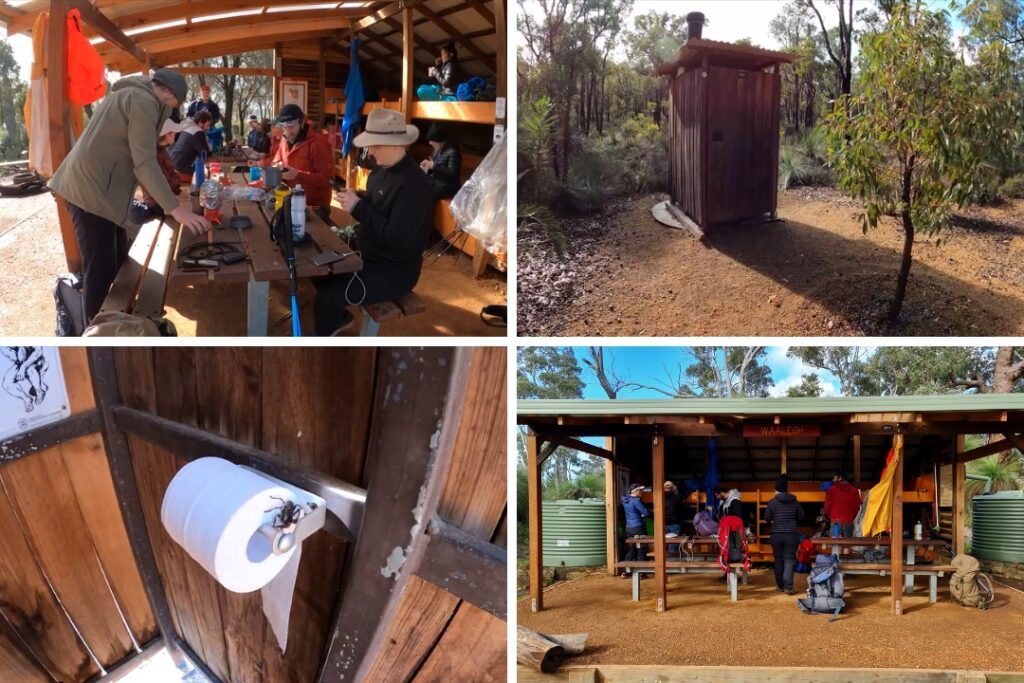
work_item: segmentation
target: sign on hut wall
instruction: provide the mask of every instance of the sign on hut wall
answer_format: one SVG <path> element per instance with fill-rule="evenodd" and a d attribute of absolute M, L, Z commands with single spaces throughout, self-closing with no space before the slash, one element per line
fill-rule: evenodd
<path fill-rule="evenodd" d="M 776 424 L 745 424 L 743 427 L 743 437 L 775 438 L 796 437 L 813 437 L 820 436 L 821 432 L 820 425 L 814 424 L 810 425 Z"/>
<path fill-rule="evenodd" d="M 71 412 L 59 356 L 56 348 L 31 346 L 1 346 L 0 352 L 0 438 L 4 439 L 59 420 L 69 417 Z"/>

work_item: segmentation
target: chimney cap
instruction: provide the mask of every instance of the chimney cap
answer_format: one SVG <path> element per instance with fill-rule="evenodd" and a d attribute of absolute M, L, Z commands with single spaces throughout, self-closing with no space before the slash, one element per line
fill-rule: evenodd
<path fill-rule="evenodd" d="M 689 12 L 686 16 L 688 38 L 700 39 L 702 36 L 702 30 L 705 23 L 705 15 L 700 12 Z"/>

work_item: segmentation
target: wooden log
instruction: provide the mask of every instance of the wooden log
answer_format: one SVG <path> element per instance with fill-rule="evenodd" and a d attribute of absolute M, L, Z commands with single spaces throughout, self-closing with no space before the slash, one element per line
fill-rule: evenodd
<path fill-rule="evenodd" d="M 517 626 L 517 663 L 530 667 L 543 673 L 553 673 L 558 669 L 565 657 L 565 650 L 563 646 L 536 632 L 521 626 Z"/>
<path fill-rule="evenodd" d="M 543 634 L 549 639 L 563 647 L 567 655 L 580 655 L 584 653 L 589 634 L 587 633 L 576 633 L 574 634 Z"/>

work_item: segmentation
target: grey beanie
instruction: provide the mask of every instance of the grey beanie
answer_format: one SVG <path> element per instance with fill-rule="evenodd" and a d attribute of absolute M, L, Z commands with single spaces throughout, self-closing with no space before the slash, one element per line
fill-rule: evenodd
<path fill-rule="evenodd" d="M 188 90 L 185 78 L 178 72 L 172 69 L 166 68 L 161 68 L 156 70 L 151 78 L 152 81 L 164 86 L 168 88 L 174 94 L 178 101 L 179 105 L 183 104 L 186 100 Z"/>

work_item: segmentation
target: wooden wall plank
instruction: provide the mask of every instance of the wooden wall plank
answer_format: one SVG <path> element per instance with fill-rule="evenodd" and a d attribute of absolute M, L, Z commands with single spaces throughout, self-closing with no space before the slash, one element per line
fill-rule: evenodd
<path fill-rule="evenodd" d="M 506 459 L 506 350 L 495 348 L 473 348 L 463 410 L 453 452 L 438 508 L 441 517 L 471 534 L 490 542 L 504 518 L 507 470 Z M 455 618 L 469 631 L 489 634 L 494 630 L 493 620 L 501 624 L 500 648 L 502 655 L 499 665 L 485 658 L 466 664 L 477 673 L 465 679 L 451 678 L 446 680 L 484 680 L 499 670 L 504 681 L 505 623 L 474 607 L 471 614 L 460 615 L 468 606 L 450 593 L 416 579 L 403 596 L 398 613 L 389 626 L 385 643 L 368 673 L 367 680 L 408 680 L 435 657 L 434 651 Z M 450 653 L 440 653 L 431 671 L 447 668 Z M 446 641 L 453 644 L 457 639 L 450 635 Z M 493 649 L 484 647 L 480 651 L 485 654 Z"/>
<path fill-rule="evenodd" d="M 101 436 L 93 434 L 62 445 L 59 448 L 87 528 L 100 560 L 102 569 L 110 583 L 111 589 L 135 640 L 140 645 L 145 644 L 159 633 L 132 550 L 120 511 Z"/>
<path fill-rule="evenodd" d="M 28 541 L 44 573 L 90 649 L 104 665 L 117 663 L 135 649 L 100 564 L 59 447 L 8 464 L 0 475 Z"/>
<path fill-rule="evenodd" d="M 58 680 L 83 681 L 96 674 L 99 670 L 75 632 L 42 573 L 25 538 L 6 492 L 0 487 L 0 537 L 4 538 L 4 552 L 0 554 L 0 611 L 35 655 L 42 665 Z"/>
<path fill-rule="evenodd" d="M 50 683 L 54 680 L 34 661 L 21 652 L 21 643 L 17 645 L 9 639 L 0 630 L 0 680 L 21 683 Z"/>
<path fill-rule="evenodd" d="M 413 679 L 417 683 L 438 683 L 452 681 L 473 681 L 477 683 L 498 683 L 506 681 L 507 623 L 470 604 L 463 602 L 426 661 Z"/>

